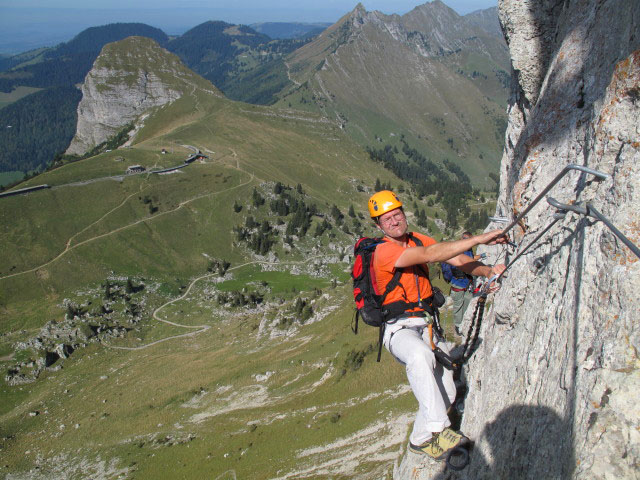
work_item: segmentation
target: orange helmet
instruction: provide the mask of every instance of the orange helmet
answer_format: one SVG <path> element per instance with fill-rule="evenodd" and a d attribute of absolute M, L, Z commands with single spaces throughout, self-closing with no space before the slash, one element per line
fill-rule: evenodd
<path fill-rule="evenodd" d="M 394 209 L 402 207 L 402 203 L 394 193 L 388 190 L 384 190 L 376 193 L 369 198 L 368 206 L 371 218 L 376 218 Z"/>

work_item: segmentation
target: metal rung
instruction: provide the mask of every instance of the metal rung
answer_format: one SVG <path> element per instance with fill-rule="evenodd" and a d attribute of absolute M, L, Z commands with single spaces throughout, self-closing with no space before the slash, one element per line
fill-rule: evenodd
<path fill-rule="evenodd" d="M 547 202 L 554 207 L 562 210 L 575 212 L 576 213 L 598 219 L 604 223 L 639 259 L 640 257 L 640 249 L 632 242 L 605 217 L 588 202 L 585 206 L 577 205 L 563 204 L 551 197 L 547 197 Z"/>
<path fill-rule="evenodd" d="M 574 164 L 570 164 L 565 167 L 530 204 L 524 211 L 520 213 L 516 219 L 507 227 L 503 230 L 505 234 L 519 222 L 551 189 L 554 186 L 571 170 L 576 170 L 593 175 L 598 180 L 603 180 L 609 178 L 609 175 L 590 168 Z"/>
<path fill-rule="evenodd" d="M 548 231 L 559 221 L 565 217 L 566 212 L 560 209 L 553 216 L 554 220 L 545 228 L 528 244 L 522 249 L 520 251 L 513 260 L 509 262 L 505 269 L 497 278 L 497 281 L 501 279 L 509 268 L 522 256 L 527 252 L 530 247 L 534 244 Z"/>

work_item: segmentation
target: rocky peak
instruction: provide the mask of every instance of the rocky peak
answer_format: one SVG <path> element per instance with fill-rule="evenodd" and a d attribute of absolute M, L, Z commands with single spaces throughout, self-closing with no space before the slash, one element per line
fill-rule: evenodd
<path fill-rule="evenodd" d="M 495 40 L 496 35 L 497 13 L 495 9 L 489 9 L 476 12 L 474 15 L 462 17 L 439 0 L 418 6 L 398 19 L 404 30 L 409 33 L 415 40 L 417 32 L 425 54 L 436 56 L 451 53 L 460 49 L 467 49 L 472 48 L 480 51 L 484 54 L 496 51 L 495 43 L 503 44 Z M 489 23 L 492 17 L 495 26 L 491 27 Z M 493 37 L 486 41 L 484 37 Z"/>
<path fill-rule="evenodd" d="M 422 26 L 430 24 L 438 23 L 442 24 L 458 22 L 461 17 L 455 11 L 439 0 L 436 0 L 417 6 L 402 17 L 414 19 L 417 25 Z"/>
<path fill-rule="evenodd" d="M 490 34 L 498 36 L 502 36 L 503 34 L 498 17 L 498 10 L 496 6 L 488 9 L 478 10 L 470 13 L 464 16 L 465 20 Z"/>
<path fill-rule="evenodd" d="M 108 44 L 103 48 L 86 77 L 82 87 L 83 96 L 78 108 L 78 121 L 76 134 L 67 152 L 71 154 L 82 154 L 105 141 L 148 110 L 174 101 L 193 89 L 197 84 L 202 85 L 203 80 L 183 65 L 178 57 L 161 48 L 155 41 L 144 37 L 129 37 L 121 41 Z"/>

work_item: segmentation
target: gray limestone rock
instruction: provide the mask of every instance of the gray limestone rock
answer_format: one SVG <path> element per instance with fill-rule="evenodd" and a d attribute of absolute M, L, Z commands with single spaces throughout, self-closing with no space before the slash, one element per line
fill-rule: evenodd
<path fill-rule="evenodd" d="M 470 465 L 460 474 L 407 454 L 395 470 L 395 479 L 470 479 L 639 478 L 640 448 L 640 361 L 637 354 L 640 348 L 640 260 L 599 221 L 570 212 L 513 267 L 486 315 L 481 334 L 482 342 L 465 370 L 468 386 L 462 430 L 475 441 Z M 501 193 L 496 214 L 514 219 L 568 163 L 588 166 L 611 176 L 602 183 L 583 173 L 571 172 L 549 193 L 562 203 L 591 203 L 636 244 L 640 245 L 640 4 L 634 0 L 536 1 L 500 0 L 500 18 L 509 44 L 516 79 L 509 107 L 510 117 L 501 169 Z M 543 199 L 513 232 L 517 244 L 524 246 L 551 221 L 554 210 Z"/>
<path fill-rule="evenodd" d="M 76 134 L 67 151 L 68 154 L 82 154 L 110 138 L 128 124 L 139 121 L 140 117 L 150 109 L 170 103 L 196 88 L 205 86 L 207 82 L 185 67 L 177 57 L 162 48 L 151 39 L 140 37 L 130 37 L 121 41 L 109 44 L 104 47 L 87 76 L 82 87 L 83 96 L 78 108 L 78 121 Z M 212 93 L 217 93 L 212 85 L 208 84 Z"/>

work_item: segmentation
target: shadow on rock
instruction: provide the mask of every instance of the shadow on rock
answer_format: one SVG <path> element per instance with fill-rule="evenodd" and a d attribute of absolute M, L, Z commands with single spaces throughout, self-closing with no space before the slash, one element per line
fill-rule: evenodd
<path fill-rule="evenodd" d="M 473 439 L 476 443 L 470 455 L 470 465 L 462 471 L 456 472 L 447 469 L 433 478 L 438 480 L 469 479 L 518 479 L 545 480 L 570 478 L 575 467 L 575 462 L 572 444 L 572 428 L 556 412 L 546 407 L 515 405 L 504 410 L 492 421 L 488 423 L 478 438 Z"/>

